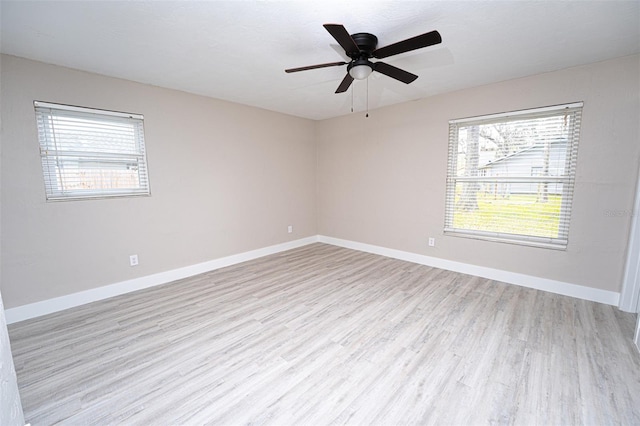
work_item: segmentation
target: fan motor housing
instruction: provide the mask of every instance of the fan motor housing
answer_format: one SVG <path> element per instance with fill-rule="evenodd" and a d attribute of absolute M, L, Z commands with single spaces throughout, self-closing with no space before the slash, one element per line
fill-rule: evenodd
<path fill-rule="evenodd" d="M 378 39 L 375 35 L 368 33 L 356 33 L 351 35 L 351 37 L 358 47 L 362 53 L 366 53 L 368 59 L 371 57 L 373 52 L 376 48 L 378 43 Z M 355 59 L 361 56 L 361 54 L 352 58 Z"/>

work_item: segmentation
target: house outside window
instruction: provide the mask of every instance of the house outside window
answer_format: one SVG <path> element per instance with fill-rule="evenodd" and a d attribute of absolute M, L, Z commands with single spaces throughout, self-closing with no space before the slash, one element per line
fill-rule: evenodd
<path fill-rule="evenodd" d="M 449 153 L 444 234 L 558 249 L 566 249 L 568 242 L 582 106 L 582 102 L 570 104 L 449 121 Z"/>
<path fill-rule="evenodd" d="M 97 198 L 150 195 L 144 139 L 143 115 L 117 112 L 34 101 L 46 196 L 47 201 L 87 199 Z"/>

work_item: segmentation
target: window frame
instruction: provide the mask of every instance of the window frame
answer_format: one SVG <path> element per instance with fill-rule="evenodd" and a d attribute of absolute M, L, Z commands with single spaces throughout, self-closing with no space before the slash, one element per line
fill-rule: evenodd
<path fill-rule="evenodd" d="M 42 169 L 45 187 L 46 202 L 147 196 L 151 196 L 144 132 L 144 118 L 143 114 L 121 112 L 46 102 L 35 100 L 34 106 Z M 68 178 L 63 171 L 66 166 L 73 168 L 74 164 L 79 171 L 86 170 L 101 174 L 113 169 L 134 170 L 135 184 L 127 187 L 117 187 L 99 186 L 92 188 L 72 188 L 70 182 L 80 186 L 85 181 Z M 56 133 L 57 120 L 66 121 L 66 135 L 58 137 Z M 69 142 L 69 134 L 78 137 L 83 142 Z M 89 169 L 82 165 L 93 164 L 93 168 Z M 127 146 L 119 147 L 123 140 Z M 120 144 L 114 142 L 119 137 Z"/>
<path fill-rule="evenodd" d="M 568 244 L 569 228 L 575 183 L 577 156 L 582 116 L 583 102 L 572 103 L 472 117 L 450 120 L 449 127 L 448 162 L 446 183 L 445 206 L 445 219 L 444 234 L 454 236 L 521 245 L 562 250 L 566 250 Z M 496 176 L 488 177 L 481 173 L 474 177 L 464 177 L 458 176 L 459 130 L 462 127 L 500 123 L 522 120 L 566 115 L 572 114 L 572 126 L 567 143 L 565 162 L 565 174 L 560 177 L 544 176 L 516 177 L 512 176 L 504 177 Z M 558 237 L 556 238 L 473 229 L 455 228 L 454 224 L 456 196 L 456 184 L 463 182 L 492 183 L 497 185 L 501 182 L 508 183 L 514 182 L 521 182 L 562 184 L 562 189 Z"/>

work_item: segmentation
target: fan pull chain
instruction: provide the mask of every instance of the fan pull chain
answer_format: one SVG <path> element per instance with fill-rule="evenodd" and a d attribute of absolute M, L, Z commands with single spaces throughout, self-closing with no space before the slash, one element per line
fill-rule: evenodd
<path fill-rule="evenodd" d="M 366 118 L 370 117 L 369 116 L 369 78 L 366 79 L 367 83 L 366 104 Z"/>
<path fill-rule="evenodd" d="M 353 113 L 354 109 L 353 110 L 354 96 L 354 90 L 353 86 L 354 86 L 352 83 L 351 88 L 351 113 Z"/>

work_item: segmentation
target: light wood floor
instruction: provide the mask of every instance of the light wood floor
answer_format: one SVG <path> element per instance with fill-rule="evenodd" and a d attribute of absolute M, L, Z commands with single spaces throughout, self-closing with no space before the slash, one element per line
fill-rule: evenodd
<path fill-rule="evenodd" d="M 632 344 L 635 316 L 619 312 L 616 308 L 327 245 L 315 244 L 158 287 L 12 325 L 10 335 L 26 421 L 34 424 L 232 424 L 559 424 L 640 424 L 640 356 Z"/>

